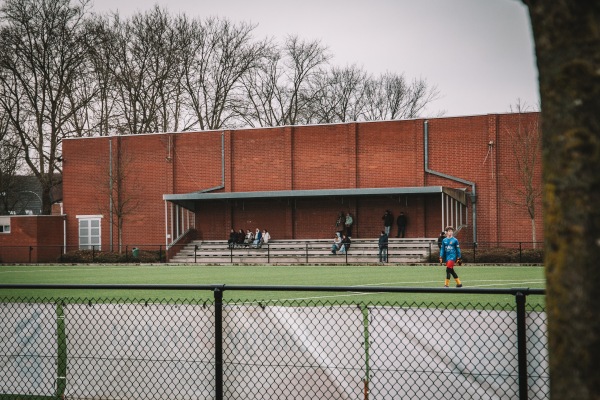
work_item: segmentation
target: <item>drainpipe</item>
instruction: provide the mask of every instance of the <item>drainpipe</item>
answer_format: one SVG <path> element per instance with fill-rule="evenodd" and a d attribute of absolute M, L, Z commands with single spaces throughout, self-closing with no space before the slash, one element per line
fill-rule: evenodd
<path fill-rule="evenodd" d="M 477 243 L 477 230 L 476 207 L 477 196 L 476 195 L 476 187 L 475 183 L 467 180 L 439 172 L 429 169 L 428 164 L 428 120 L 424 120 L 424 171 L 427 173 L 444 178 L 467 185 L 471 186 L 471 190 L 470 197 L 472 205 L 473 236 L 473 243 Z"/>
<path fill-rule="evenodd" d="M 109 227 L 110 247 L 110 251 L 113 252 L 113 197 L 112 199 L 113 193 L 113 181 L 112 170 L 113 166 L 112 153 L 112 139 L 109 139 Z"/>
<path fill-rule="evenodd" d="M 64 213 L 64 204 L 61 200 L 60 207 L 60 212 L 63 217 L 63 253 L 64 255 L 67 251 L 67 225 L 66 216 Z"/>
<path fill-rule="evenodd" d="M 221 160 L 222 178 L 221 185 L 206 189 L 195 192 L 197 193 L 205 193 L 225 188 L 225 144 L 224 131 L 222 131 L 221 138 Z M 166 200 L 165 202 L 165 220 L 166 238 L 165 236 L 166 241 L 167 251 L 169 249 L 168 226 L 168 205 Z M 174 240 L 173 227 L 171 226 L 171 236 L 170 240 L 172 244 Z M 170 224 L 173 225 L 172 219 Z"/>

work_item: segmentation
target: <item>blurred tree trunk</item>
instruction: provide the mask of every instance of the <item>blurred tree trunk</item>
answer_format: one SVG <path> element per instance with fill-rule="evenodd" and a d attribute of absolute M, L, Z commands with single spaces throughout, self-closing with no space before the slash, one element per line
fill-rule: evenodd
<path fill-rule="evenodd" d="M 600 399 L 600 297 L 597 292 L 600 281 L 600 147 L 600 2 L 586 0 L 523 0 L 528 6 L 535 39 L 542 107 L 545 225 L 546 248 L 547 306 L 549 330 L 551 399 Z"/>

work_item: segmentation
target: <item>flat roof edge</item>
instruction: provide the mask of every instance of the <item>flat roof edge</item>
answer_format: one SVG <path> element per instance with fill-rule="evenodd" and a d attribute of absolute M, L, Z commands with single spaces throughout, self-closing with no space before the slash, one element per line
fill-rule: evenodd
<path fill-rule="evenodd" d="M 244 192 L 217 192 L 209 193 L 197 192 L 178 194 L 163 194 L 163 200 L 168 201 L 212 200 L 243 199 L 275 198 L 314 197 L 337 196 L 359 196 L 382 195 L 424 194 L 436 193 L 440 193 L 444 190 L 442 186 L 427 186 L 423 187 L 404 187 L 382 188 L 326 189 L 300 190 L 268 191 Z"/>

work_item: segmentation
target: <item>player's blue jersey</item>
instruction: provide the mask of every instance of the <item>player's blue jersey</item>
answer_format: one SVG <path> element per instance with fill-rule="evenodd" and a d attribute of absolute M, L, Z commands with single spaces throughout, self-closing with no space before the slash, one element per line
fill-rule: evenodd
<path fill-rule="evenodd" d="M 461 253 L 459 243 L 455 236 L 450 238 L 443 238 L 442 245 L 440 251 L 440 256 L 444 262 L 451 260 L 455 261 L 459 258 L 461 258 Z"/>

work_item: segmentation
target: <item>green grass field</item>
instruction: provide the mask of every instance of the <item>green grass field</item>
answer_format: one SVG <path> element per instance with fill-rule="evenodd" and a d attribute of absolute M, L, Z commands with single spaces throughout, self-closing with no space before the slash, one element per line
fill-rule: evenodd
<path fill-rule="evenodd" d="M 195 284 L 310 286 L 426 287 L 439 288 L 443 286 L 446 268 L 439 266 L 266 266 L 146 265 L 55 265 L 33 266 L 0 266 L 0 282 L 14 284 Z M 387 303 L 410 302 L 436 305 L 457 302 L 477 307 L 488 304 L 514 304 L 514 297 L 510 295 L 493 295 L 459 294 L 460 289 L 450 287 L 447 293 L 414 294 L 406 293 L 393 294 L 385 293 L 264 291 L 260 292 L 224 290 L 224 301 L 231 302 L 255 300 L 278 301 L 301 301 L 355 303 Z M 213 295 L 210 291 L 140 290 L 32 290 L 0 289 L 0 298 L 77 298 L 121 300 L 125 299 L 136 300 L 141 299 L 174 301 L 188 299 L 212 299 Z M 465 288 L 545 288 L 544 271 L 542 267 L 521 266 L 487 266 L 467 265 L 456 268 Z M 544 296 L 528 296 L 527 304 L 544 306 Z"/>

